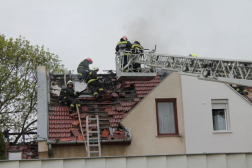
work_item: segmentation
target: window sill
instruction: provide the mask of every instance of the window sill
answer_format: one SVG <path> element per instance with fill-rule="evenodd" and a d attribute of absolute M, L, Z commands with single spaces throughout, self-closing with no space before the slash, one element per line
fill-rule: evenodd
<path fill-rule="evenodd" d="M 227 133 L 234 133 L 231 131 L 213 131 L 212 133 L 214 134 Z"/>
<path fill-rule="evenodd" d="M 161 137 L 183 137 L 180 135 L 157 135 L 156 137 L 160 138 Z"/>

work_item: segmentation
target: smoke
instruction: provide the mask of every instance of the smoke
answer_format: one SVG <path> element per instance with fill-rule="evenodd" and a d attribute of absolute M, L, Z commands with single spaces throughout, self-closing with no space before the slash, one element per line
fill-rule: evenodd
<path fill-rule="evenodd" d="M 162 2 L 158 1 L 153 3 L 145 4 L 145 8 L 140 10 L 138 17 L 132 17 L 127 21 L 123 27 L 127 36 L 132 43 L 135 40 L 139 41 L 145 48 L 152 49 L 157 45 L 157 53 L 164 54 L 184 55 L 185 56 L 195 52 L 199 57 L 211 57 L 233 59 L 250 59 L 250 54 L 252 53 L 252 49 L 249 44 L 252 38 L 252 25 L 250 21 L 252 2 L 247 0 L 242 0 L 242 3 L 234 0 L 226 0 L 220 1 L 216 0 L 210 1 L 205 1 L 197 0 L 191 1 L 183 0 L 179 1 L 167 0 Z"/>
<path fill-rule="evenodd" d="M 123 28 L 126 32 L 127 36 L 132 43 L 136 40 L 140 42 L 143 47 L 150 50 L 154 49 L 156 44 L 158 54 L 159 53 L 167 54 L 171 53 L 171 46 L 175 44 L 179 36 L 179 31 L 177 23 L 173 23 L 176 22 L 176 18 L 179 14 L 177 10 L 172 9 L 176 6 L 176 2 L 170 1 L 159 1 L 157 2 L 153 2 L 145 3 L 145 8 L 140 9 L 141 16 L 128 21 Z"/>
<path fill-rule="evenodd" d="M 129 23 L 128 26 L 124 27 L 126 28 L 126 33 L 128 37 L 130 42 L 132 43 L 135 41 L 139 41 L 144 48 L 150 49 L 154 49 L 156 43 L 162 40 L 161 39 L 159 36 L 156 36 L 158 29 L 159 28 L 154 26 L 144 18 L 139 18 Z"/>

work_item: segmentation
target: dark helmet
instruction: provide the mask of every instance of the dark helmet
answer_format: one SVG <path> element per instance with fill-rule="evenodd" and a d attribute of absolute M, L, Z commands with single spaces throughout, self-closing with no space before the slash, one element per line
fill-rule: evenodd
<path fill-rule="evenodd" d="M 140 42 L 136 41 L 133 43 L 140 45 Z"/>

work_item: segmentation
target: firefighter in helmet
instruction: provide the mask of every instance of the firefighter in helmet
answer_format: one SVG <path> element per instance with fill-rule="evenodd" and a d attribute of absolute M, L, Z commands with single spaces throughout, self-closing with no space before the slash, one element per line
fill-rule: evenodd
<path fill-rule="evenodd" d="M 132 44 L 129 42 L 127 37 L 125 36 L 123 36 L 120 40 L 120 42 L 118 42 L 115 49 L 116 51 L 117 52 L 121 50 L 128 51 L 130 51 Z M 128 56 L 132 54 L 129 54 L 131 53 L 125 52 L 123 56 L 123 68 L 126 64 L 127 66 L 128 60 Z"/>
<path fill-rule="evenodd" d="M 86 58 L 88 59 L 85 59 L 82 61 L 81 62 L 78 66 L 77 70 L 78 74 L 82 80 L 83 79 L 86 83 L 86 80 L 88 76 L 88 74 L 90 70 L 89 65 L 93 63 L 92 59 L 90 58 Z"/>
<path fill-rule="evenodd" d="M 135 41 L 132 45 L 131 50 L 132 48 L 132 54 L 141 54 L 139 55 L 143 56 L 143 49 L 144 49 L 142 45 L 141 45 L 139 41 Z M 134 63 L 133 66 L 133 67 L 135 71 L 139 71 L 139 70 L 141 67 L 142 66 L 138 63 Z"/>
<path fill-rule="evenodd" d="M 89 73 L 88 79 L 87 82 L 88 87 L 91 91 L 93 95 L 96 99 L 101 98 L 104 92 L 104 86 L 102 82 L 101 84 L 101 82 L 97 77 L 97 73 L 99 70 L 99 68 L 97 67 L 93 67 Z M 97 90 L 98 88 L 98 92 Z"/>
<path fill-rule="evenodd" d="M 60 96 L 64 97 L 62 102 L 64 102 L 68 105 L 70 106 L 69 112 L 72 113 L 75 108 L 76 103 L 79 108 L 81 105 L 79 100 L 75 98 L 79 97 L 79 95 L 83 92 L 75 92 L 73 87 L 73 83 L 70 79 L 67 83 L 67 87 L 66 88 L 61 90 Z M 79 109 L 81 110 L 80 107 Z"/>

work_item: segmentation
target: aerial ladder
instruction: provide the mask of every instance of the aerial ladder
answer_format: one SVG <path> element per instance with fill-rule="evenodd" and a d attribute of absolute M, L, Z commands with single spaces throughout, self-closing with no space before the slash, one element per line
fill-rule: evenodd
<path fill-rule="evenodd" d="M 149 73 L 148 77 L 155 77 L 158 70 L 162 70 L 173 71 L 177 72 L 182 75 L 187 75 L 196 77 L 201 80 L 205 80 L 210 81 L 226 83 L 235 84 L 242 86 L 247 86 L 252 87 L 252 61 L 244 60 L 239 60 L 223 59 L 213 58 L 195 57 L 189 56 L 169 55 L 159 54 L 155 53 L 155 50 L 143 50 L 141 53 L 128 55 L 128 64 L 123 67 L 123 53 L 126 51 L 119 51 L 116 55 L 116 62 L 117 78 L 123 80 L 133 76 L 137 77 L 138 80 L 145 75 Z M 144 72 L 137 72 L 132 69 L 134 63 L 140 63 Z M 129 69 L 128 73 L 124 72 L 126 68 Z"/>

